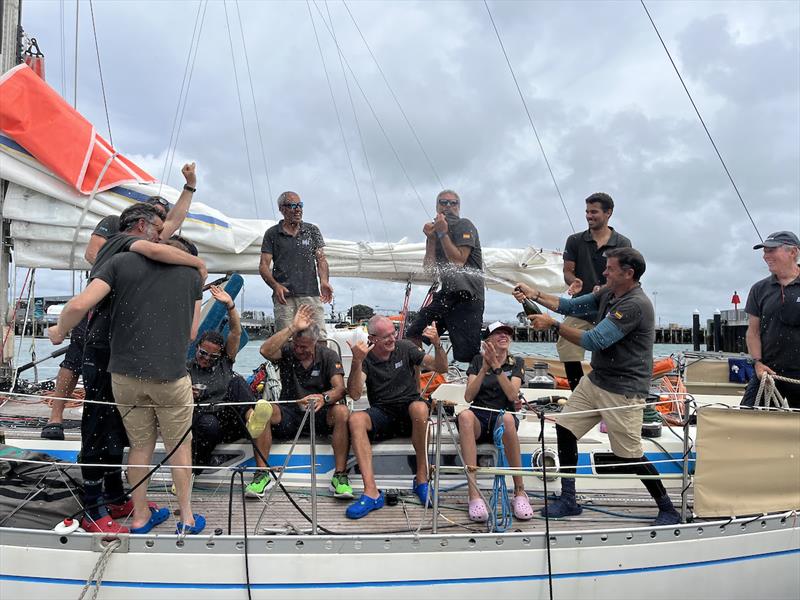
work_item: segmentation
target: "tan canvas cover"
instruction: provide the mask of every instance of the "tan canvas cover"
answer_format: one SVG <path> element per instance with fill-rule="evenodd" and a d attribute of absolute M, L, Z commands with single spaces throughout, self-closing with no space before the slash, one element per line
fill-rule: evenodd
<path fill-rule="evenodd" d="M 697 458 L 694 486 L 694 514 L 703 517 L 740 516 L 783 511 L 800 508 L 800 413 L 795 412 L 721 409 L 708 407 L 698 410 L 696 450 Z"/>

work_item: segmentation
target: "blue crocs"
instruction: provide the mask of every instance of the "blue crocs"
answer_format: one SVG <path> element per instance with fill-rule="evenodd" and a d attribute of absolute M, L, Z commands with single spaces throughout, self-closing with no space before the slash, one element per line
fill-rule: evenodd
<path fill-rule="evenodd" d="M 187 525 L 179 521 L 176 527 L 176 534 L 196 535 L 202 532 L 206 524 L 206 520 L 204 516 L 198 514 L 194 514 L 195 525 L 193 526 Z"/>
<path fill-rule="evenodd" d="M 384 494 L 380 491 L 378 498 L 372 498 L 363 493 L 360 498 L 349 506 L 346 510 L 346 517 L 352 519 L 359 519 L 365 516 L 372 511 L 380 509 L 384 507 Z"/>
<path fill-rule="evenodd" d="M 426 482 L 418 484 L 415 477 L 413 481 L 413 491 L 418 497 L 422 505 L 425 506 L 428 501 L 432 507 L 433 504 L 433 496 L 434 498 L 433 490 L 431 490 L 429 484 Z"/>
<path fill-rule="evenodd" d="M 143 526 L 136 528 L 131 527 L 129 531 L 132 534 L 145 534 L 150 532 L 155 527 L 159 525 L 168 519 L 170 514 L 169 509 L 165 507 L 161 508 L 154 508 L 153 506 L 149 506 L 151 514 L 150 519 Z"/>

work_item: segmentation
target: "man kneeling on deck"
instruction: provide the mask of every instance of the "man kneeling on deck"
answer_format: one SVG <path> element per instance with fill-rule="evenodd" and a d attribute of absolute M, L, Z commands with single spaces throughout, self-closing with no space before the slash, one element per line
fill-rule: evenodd
<path fill-rule="evenodd" d="M 349 446 L 347 423 L 349 411 L 346 405 L 340 403 L 345 395 L 342 363 L 336 352 L 320 343 L 320 327 L 315 321 L 316 311 L 311 305 L 301 305 L 293 317 L 291 324 L 277 332 L 263 343 L 260 349 L 262 356 L 271 361 L 279 368 L 282 388 L 279 401 L 287 403 L 276 404 L 270 422 L 275 430 L 265 429 L 265 442 L 266 454 L 270 450 L 273 435 L 279 439 L 294 439 L 310 403 L 313 403 L 315 432 L 318 436 L 332 433 L 332 443 L 335 460 L 335 471 L 331 481 L 330 488 L 335 497 L 348 499 L 353 497 L 347 474 L 347 461 Z M 269 473 L 264 471 L 256 474 L 253 481 L 245 490 L 248 497 L 263 497 L 266 490 L 272 483 Z M 310 432 L 310 417 L 305 423 L 303 431 L 307 436 Z"/>
<path fill-rule="evenodd" d="M 644 459 L 641 438 L 643 410 L 652 374 L 652 357 L 654 338 L 654 309 L 638 282 L 646 267 L 643 255 L 631 248 L 617 248 L 606 252 L 606 288 L 575 298 L 560 298 L 519 283 L 514 295 L 520 303 L 527 297 L 550 309 L 564 315 L 597 313 L 597 326 L 588 332 L 560 324 L 548 315 L 529 316 L 536 330 L 554 329 L 567 340 L 592 352 L 591 373 L 581 379 L 563 411 L 557 418 L 556 432 L 561 470 L 568 474 L 574 472 L 578 459 L 577 439 L 583 436 L 602 419 L 606 424 L 613 454 L 629 466 L 614 467 L 614 471 L 642 476 L 658 476 L 656 468 Z M 583 508 L 576 502 L 575 479 L 562 477 L 560 498 L 547 504 L 541 513 L 557 518 L 581 514 Z M 660 479 L 642 479 L 643 483 L 657 503 L 659 511 L 654 526 L 677 524 L 681 520 Z"/>
<path fill-rule="evenodd" d="M 422 335 L 427 337 L 435 348 L 435 356 L 427 355 L 409 340 L 396 341 L 394 325 L 387 317 L 375 316 L 368 323 L 369 343 L 360 342 L 354 346 L 348 343 L 352 351 L 352 363 L 347 385 L 348 395 L 354 400 L 359 400 L 366 382 L 370 408 L 364 411 L 357 411 L 350 416 L 349 423 L 352 445 L 363 479 L 364 491 L 361 497 L 347 508 L 346 517 L 356 520 L 384 506 L 384 496 L 376 486 L 372 464 L 371 441 L 379 441 L 410 434 L 416 455 L 417 465 L 413 488 L 423 504 L 431 500 L 428 483 L 428 458 L 425 440 L 430 406 L 420 398 L 418 366 L 441 373 L 447 372 L 447 356 L 442 347 L 435 322 L 425 328 Z"/>
<path fill-rule="evenodd" d="M 253 438 L 256 444 L 255 459 L 256 465 L 261 471 L 266 468 L 265 458 L 267 454 L 265 429 L 272 414 L 272 405 L 265 400 L 260 400 L 254 404 L 244 404 L 254 402 L 253 394 L 244 379 L 232 369 L 239 350 L 241 335 L 241 320 L 232 297 L 220 287 L 211 286 L 210 291 L 215 300 L 224 304 L 227 308 L 229 327 L 227 342 L 218 331 L 206 331 L 198 338 L 194 358 L 188 362 L 187 369 L 191 378 L 194 398 L 196 404 L 193 417 L 192 462 L 197 473 L 210 464 L 213 451 L 218 444 Z"/>

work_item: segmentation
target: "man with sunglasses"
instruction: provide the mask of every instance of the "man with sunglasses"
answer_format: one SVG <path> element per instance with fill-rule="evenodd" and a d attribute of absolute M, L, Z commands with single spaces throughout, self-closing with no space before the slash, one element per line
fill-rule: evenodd
<path fill-rule="evenodd" d="M 748 296 L 745 309 L 749 319 L 746 339 L 748 351 L 754 361 L 756 377 L 749 382 L 742 400 L 742 405 L 753 406 L 757 397 L 758 390 L 765 374 L 800 380 L 800 264 L 800 239 L 792 231 L 779 231 L 769 235 L 762 243 L 755 245 L 753 249 L 763 249 L 763 258 L 771 275 L 753 284 Z M 800 385 L 776 379 L 774 385 L 792 408 L 800 408 Z"/>
<path fill-rule="evenodd" d="M 148 197 L 144 202 L 153 206 L 163 222 L 161 239 L 166 240 L 178 230 L 186 217 L 192 200 L 192 195 L 196 188 L 196 170 L 195 163 L 188 163 L 183 166 L 182 170 L 186 183 L 177 203 L 172 208 L 168 201 L 159 196 Z M 53 395 L 60 398 L 70 397 L 75 389 L 82 369 L 85 334 L 88 321 L 85 319 L 72 330 L 69 347 L 58 372 Z M 86 248 L 84 257 L 90 265 L 94 265 L 98 253 L 109 238 L 120 232 L 120 216 L 110 215 L 101 220 L 94 229 Z M 64 440 L 63 420 L 64 400 L 53 400 L 49 421 L 42 430 L 41 437 L 45 439 Z"/>
<path fill-rule="evenodd" d="M 546 314 L 530 315 L 533 327 L 538 330 L 553 329 L 571 342 L 592 352 L 591 373 L 581 379 L 562 412 L 557 418 L 556 431 L 560 466 L 567 473 L 574 472 L 578 461 L 578 440 L 603 420 L 607 426 L 611 450 L 620 464 L 608 467 L 615 472 L 647 476 L 659 475 L 654 466 L 645 459 L 641 442 L 644 401 L 648 395 L 652 373 L 652 355 L 655 336 L 655 318 L 652 304 L 638 283 L 647 266 L 643 256 L 631 248 L 616 248 L 606 252 L 605 280 L 606 287 L 574 299 L 545 294 L 524 284 L 518 284 L 513 295 L 520 302 L 527 298 L 563 315 L 590 315 L 597 324 L 590 332 L 558 322 Z M 555 518 L 579 515 L 583 510 L 576 500 L 575 478 L 561 478 L 561 494 L 557 500 L 549 501 L 542 513 Z M 681 519 L 659 479 L 641 479 L 660 510 L 653 524 L 657 526 L 677 524 Z"/>
<path fill-rule="evenodd" d="M 212 285 L 210 291 L 213 298 L 227 307 L 229 326 L 227 340 L 216 330 L 205 331 L 197 341 L 195 355 L 186 365 L 191 379 L 194 401 L 202 406 L 195 406 L 192 427 L 192 463 L 195 467 L 195 473 L 199 474 L 203 467 L 210 466 L 213 451 L 218 444 L 253 438 L 259 451 L 255 453 L 256 466 L 263 471 L 266 467 L 265 458 L 268 453 L 264 429 L 272 413 L 272 406 L 265 400 L 255 404 L 255 399 L 246 381 L 234 371 L 234 363 L 239 350 L 241 334 L 241 320 L 232 297 L 220 287 Z"/>
<path fill-rule="evenodd" d="M 413 490 L 424 505 L 432 500 L 428 483 L 428 454 L 426 445 L 429 411 L 429 404 L 420 397 L 419 380 L 419 367 L 445 374 L 448 367 L 446 354 L 442 347 L 435 321 L 421 332 L 435 348 L 435 355 L 426 354 L 409 340 L 397 340 L 393 322 L 384 316 L 375 316 L 370 319 L 368 327 L 368 344 L 362 341 L 354 345 L 348 342 L 352 352 L 352 362 L 347 384 L 347 393 L 355 401 L 360 398 L 366 384 L 369 406 L 367 410 L 353 412 L 349 419 L 350 438 L 363 480 L 363 495 L 346 509 L 346 516 L 351 519 L 359 519 L 384 506 L 384 494 L 377 488 L 372 463 L 371 443 L 401 436 L 410 436 L 416 455 L 416 473 L 413 483 Z"/>
<path fill-rule="evenodd" d="M 303 221 L 303 203 L 297 193 L 288 190 L 278 197 L 278 206 L 283 218 L 265 232 L 262 243 L 259 273 L 266 284 L 272 289 L 276 332 L 288 327 L 300 306 L 307 305 L 314 309 L 314 317 L 324 340 L 325 334 L 324 303 L 332 302 L 333 290 L 330 284 L 328 264 L 324 251 L 324 240 L 317 226 Z"/>
<path fill-rule="evenodd" d="M 320 331 L 315 319 L 315 309 L 307 305 L 302 305 L 297 310 L 290 325 L 278 331 L 264 342 L 260 349 L 261 355 L 275 364 L 280 369 L 281 385 L 280 400 L 286 402 L 274 405 L 270 428 L 265 429 L 267 453 L 271 446 L 273 436 L 279 439 L 288 440 L 294 439 L 309 405 L 313 403 L 313 414 L 308 417 L 315 419 L 315 431 L 317 435 L 331 435 L 335 462 L 335 470 L 329 487 L 335 498 L 348 499 L 354 497 L 347 473 L 347 462 L 349 446 L 348 425 L 349 411 L 347 405 L 341 403 L 345 396 L 344 373 L 340 357 L 337 352 L 319 343 Z M 264 493 L 273 483 L 268 472 L 255 473 L 253 482 L 245 489 L 248 497 L 263 497 Z M 306 420 L 303 431 L 310 434 L 310 422 Z"/>
<path fill-rule="evenodd" d="M 431 302 L 420 310 L 417 317 L 409 327 L 406 337 L 418 345 L 426 339 L 422 331 L 432 322 L 438 323 L 438 333 L 448 330 L 455 360 L 468 363 L 479 352 L 484 306 L 484 286 L 482 252 L 478 231 L 471 221 L 460 217 L 460 199 L 457 193 L 451 190 L 443 190 L 436 198 L 436 217 L 434 221 L 425 224 L 423 229 L 426 239 L 425 268 L 439 277 L 441 289 L 433 295 Z"/>

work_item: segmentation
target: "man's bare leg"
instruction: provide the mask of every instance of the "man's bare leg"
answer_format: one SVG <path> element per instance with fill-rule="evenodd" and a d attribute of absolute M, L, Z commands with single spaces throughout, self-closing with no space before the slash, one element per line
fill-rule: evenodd
<path fill-rule="evenodd" d="M 133 466 L 136 465 L 149 465 L 152 459 L 155 446 L 155 438 L 152 442 L 142 447 L 131 447 L 128 457 L 128 476 L 129 482 L 133 488 L 131 495 L 134 505 L 134 510 L 130 528 L 137 528 L 142 527 L 149 522 L 151 515 L 148 504 L 147 497 L 148 480 L 140 485 L 136 485 L 146 477 L 150 470 L 147 466 Z"/>
<path fill-rule="evenodd" d="M 170 460 L 171 466 L 176 467 L 172 469 L 172 478 L 175 485 L 178 502 L 180 510 L 180 522 L 188 526 L 194 526 L 195 522 L 191 506 L 191 442 L 184 441 L 175 451 Z M 168 452 L 172 449 L 167 448 Z"/>
<path fill-rule="evenodd" d="M 60 398 L 70 398 L 77 384 L 80 375 L 64 367 L 60 367 L 57 376 L 54 391 L 54 396 Z M 51 412 L 48 423 L 63 423 L 63 413 L 65 405 L 65 400 L 52 400 Z"/>
<path fill-rule="evenodd" d="M 352 450 L 356 457 L 362 477 L 364 488 L 364 494 L 372 498 L 378 498 L 379 494 L 375 481 L 372 464 L 371 443 L 368 436 L 368 432 L 372 427 L 372 422 L 368 414 L 364 411 L 352 413 L 348 420 Z"/>
<path fill-rule="evenodd" d="M 337 404 L 330 409 L 327 416 L 329 425 L 333 426 L 332 443 L 335 459 L 335 472 L 340 473 L 346 471 L 347 460 L 350 444 L 349 430 L 348 426 L 349 410 L 345 405 Z"/>
<path fill-rule="evenodd" d="M 429 410 L 427 404 L 421 401 L 413 401 L 409 406 L 409 413 L 412 423 L 412 434 L 411 436 L 412 444 L 415 450 L 417 460 L 416 479 L 417 484 L 427 483 L 428 479 L 428 456 L 426 444 L 426 436 L 428 425 Z"/>

